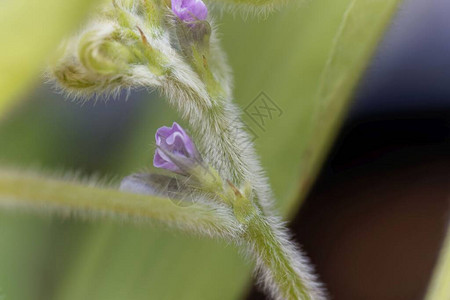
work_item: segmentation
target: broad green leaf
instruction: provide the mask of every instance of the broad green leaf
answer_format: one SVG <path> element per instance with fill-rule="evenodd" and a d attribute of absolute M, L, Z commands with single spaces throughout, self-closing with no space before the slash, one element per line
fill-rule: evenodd
<path fill-rule="evenodd" d="M 236 40 L 231 33 L 225 34 L 232 42 L 227 47 L 227 51 L 234 66 L 243 66 L 235 68 L 236 96 L 242 107 L 247 107 L 262 90 L 282 111 L 281 117 L 273 116 L 273 120 L 266 119 L 266 126 L 262 129 L 257 126 L 253 120 L 246 115 L 247 124 L 252 127 L 257 134 L 256 144 L 276 194 L 279 208 L 285 213 L 294 214 L 314 179 L 339 126 L 342 118 L 351 99 L 351 94 L 369 61 L 386 25 L 399 2 L 398 0 L 343 0 L 339 1 L 313 1 L 297 10 L 293 7 L 281 11 L 277 16 L 261 24 L 239 24 L 234 31 L 245 30 L 242 41 Z M 254 55 L 240 55 L 249 52 Z"/>
<path fill-rule="evenodd" d="M 0 36 L 2 43 L 0 51 L 0 92 L 0 113 L 9 108 L 28 84 L 39 75 L 39 69 L 43 69 L 45 60 L 49 53 L 53 52 L 63 36 L 76 27 L 96 1 L 92 0 L 70 0 L 66 1 L 52 0 L 1 0 L 0 5 Z"/>
<path fill-rule="evenodd" d="M 282 111 L 282 115 L 267 119 L 261 128 L 249 115 L 244 114 L 247 125 L 257 134 L 255 143 L 276 194 L 278 207 L 286 214 L 294 214 L 314 178 L 339 126 L 352 92 L 394 12 L 399 0 L 315 0 L 303 5 L 293 4 L 272 15 L 266 20 L 244 21 L 228 16 L 220 22 L 224 46 L 234 70 L 237 102 L 249 113 L 256 97 L 263 91 Z M 191 238 L 154 228 L 137 229 L 128 225 L 110 224 L 81 224 L 74 222 L 57 223 L 52 226 L 45 220 L 17 216 L 3 221 L 14 234 L 28 235 L 34 231 L 50 244 L 35 246 L 39 255 L 29 260 L 32 267 L 17 272 L 17 266 L 10 262 L 6 270 L 16 270 L 15 279 L 24 272 L 37 279 L 44 260 L 46 266 L 45 287 L 46 294 L 39 299 L 236 299 L 244 296 L 249 285 L 251 265 L 238 255 L 237 250 L 214 241 Z M 158 105 L 156 113 L 149 104 L 148 113 L 142 112 L 135 130 L 135 140 L 116 154 L 107 169 L 118 174 L 133 172 L 149 164 L 151 160 L 150 146 L 155 127 L 170 122 L 174 115 L 166 106 Z M 0 249 L 0 257 L 5 261 L 25 259 L 34 252 L 33 244 L 21 240 L 20 246 L 30 248 L 14 254 L 14 247 L 4 251 Z M 1 279 L 6 276 L 0 265 Z M 3 236 L 14 235 L 6 230 Z M 19 226 L 21 219 L 26 225 Z"/>

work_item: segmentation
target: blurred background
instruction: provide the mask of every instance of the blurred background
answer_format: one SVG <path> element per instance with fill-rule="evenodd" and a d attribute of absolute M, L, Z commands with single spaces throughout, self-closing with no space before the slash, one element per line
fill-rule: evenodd
<path fill-rule="evenodd" d="M 450 41 L 449 0 L 405 0 L 380 44 L 358 87 L 348 115 L 312 189 L 291 225 L 296 239 L 310 257 L 333 299 L 421 299 L 428 284 L 449 217 L 450 176 Z M 150 283 L 163 272 L 183 290 L 182 276 L 171 266 L 201 255 L 203 249 L 217 249 L 222 246 L 205 245 L 186 237 L 176 236 L 187 248 L 194 249 L 189 255 L 181 249 L 170 248 L 163 231 L 106 224 L 95 224 L 2 213 L 0 220 L 0 239 L 5 241 L 0 250 L 0 282 L 16 293 L 12 299 L 140 299 L 152 293 L 160 295 L 165 287 Z M 155 93 L 136 91 L 129 96 L 114 100 L 82 103 L 65 99 L 49 86 L 36 83 L 35 88 L 26 95 L 23 103 L 17 106 L 0 126 L 0 160 L 3 164 L 49 170 L 75 170 L 82 175 L 104 177 L 117 183 L 122 177 L 151 165 L 153 133 L 162 124 L 170 124 L 177 116 Z M 236 79 L 238 91 L 247 75 L 246 66 L 252 62 L 242 58 L 247 50 L 239 41 L 246 40 L 253 43 L 266 34 L 269 27 L 261 27 L 259 34 L 234 36 L 240 25 L 229 26 L 224 20 L 224 45 L 233 66 L 237 66 Z M 222 292 L 213 286 L 223 269 L 205 265 L 211 278 L 198 278 L 198 286 L 211 285 L 211 291 L 204 299 L 215 299 Z M 236 280 L 243 280 L 249 274 L 240 271 L 241 260 L 228 262 L 229 274 L 238 274 Z M 264 299 L 263 295 L 248 283 L 247 299 Z M 261 89 L 261 80 L 248 93 L 244 103 L 249 102 Z M 282 56 L 286 50 L 270 43 L 265 55 L 275 48 Z M 189 295 L 181 293 L 166 299 L 188 299 Z M 172 255 L 172 263 L 156 259 L 163 255 Z M 196 272 L 206 271 L 192 269 L 192 281 L 196 281 Z M 147 269 L 155 269 L 150 278 L 145 275 Z M 267 87 L 275 100 L 281 99 Z M 155 258 L 148 258 L 150 247 Z M 142 241 L 149 234 L 153 238 Z M 130 271 L 137 275 L 129 278 Z"/>
<path fill-rule="evenodd" d="M 291 226 L 303 247 L 310 256 L 333 299 L 396 299 L 422 299 L 425 294 L 450 216 L 450 23 L 447 13 L 450 9 L 450 1 L 431 1 L 407 0 L 403 4 L 377 51 L 359 87 L 348 116 L 322 170 L 318 180 Z M 255 292 L 251 299 L 264 299 Z"/>

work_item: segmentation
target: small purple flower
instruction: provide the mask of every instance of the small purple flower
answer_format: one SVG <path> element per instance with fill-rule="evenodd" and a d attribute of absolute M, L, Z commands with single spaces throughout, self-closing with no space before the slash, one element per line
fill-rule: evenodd
<path fill-rule="evenodd" d="M 208 12 L 206 5 L 200 0 L 171 0 L 172 11 L 183 21 L 187 23 L 206 19 Z"/>
<path fill-rule="evenodd" d="M 164 169 L 183 174 L 185 173 L 179 166 L 186 166 L 198 163 L 201 159 L 199 154 L 194 144 L 191 139 L 179 124 L 174 122 L 171 128 L 164 126 L 158 129 L 155 135 L 157 148 L 155 152 L 153 163 L 155 167 Z"/>

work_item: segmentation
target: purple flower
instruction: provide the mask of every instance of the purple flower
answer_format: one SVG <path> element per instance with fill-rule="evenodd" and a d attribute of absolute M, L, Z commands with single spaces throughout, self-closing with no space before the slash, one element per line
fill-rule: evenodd
<path fill-rule="evenodd" d="M 183 21 L 188 23 L 200 20 L 205 20 L 207 16 L 208 11 L 206 5 L 200 0 L 171 0 L 172 11 Z"/>
<path fill-rule="evenodd" d="M 191 139 L 179 124 L 174 122 L 171 128 L 165 126 L 158 129 L 155 135 L 157 148 L 155 152 L 153 163 L 155 167 L 164 169 L 183 174 L 186 171 L 181 169 L 197 163 L 201 160 L 200 156 L 194 144 Z"/>

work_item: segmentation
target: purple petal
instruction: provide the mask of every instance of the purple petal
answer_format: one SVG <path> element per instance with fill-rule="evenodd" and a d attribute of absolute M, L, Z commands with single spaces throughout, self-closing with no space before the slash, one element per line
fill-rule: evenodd
<path fill-rule="evenodd" d="M 205 20 L 207 16 L 208 11 L 206 5 L 200 0 L 172 0 L 171 5 L 172 3 L 172 10 L 182 21 L 187 22 L 191 22 L 199 20 Z"/>
<path fill-rule="evenodd" d="M 184 144 L 186 148 L 186 149 L 191 156 L 197 156 L 198 154 L 197 150 L 194 143 L 193 142 L 189 136 L 180 125 L 175 122 L 174 122 L 173 126 L 175 126 L 180 129 L 180 130 L 183 134 L 185 138 L 184 140 Z"/>
<path fill-rule="evenodd" d="M 171 160 L 172 154 L 181 161 L 188 164 L 195 164 L 200 160 L 200 156 L 194 144 L 188 135 L 180 125 L 174 122 L 171 128 L 165 126 L 158 129 L 155 135 L 157 149 L 156 149 L 153 163 L 156 168 L 161 168 L 180 173 L 182 173 L 181 169 Z"/>
<path fill-rule="evenodd" d="M 179 172 L 181 171 L 168 157 L 164 155 L 164 153 L 157 149 L 156 149 L 154 157 L 153 163 L 155 167 L 164 169 L 169 170 L 175 172 Z"/>
<path fill-rule="evenodd" d="M 172 128 L 165 126 L 164 126 L 160 128 L 156 131 L 156 136 L 161 136 L 166 138 L 168 136 L 172 133 Z"/>

